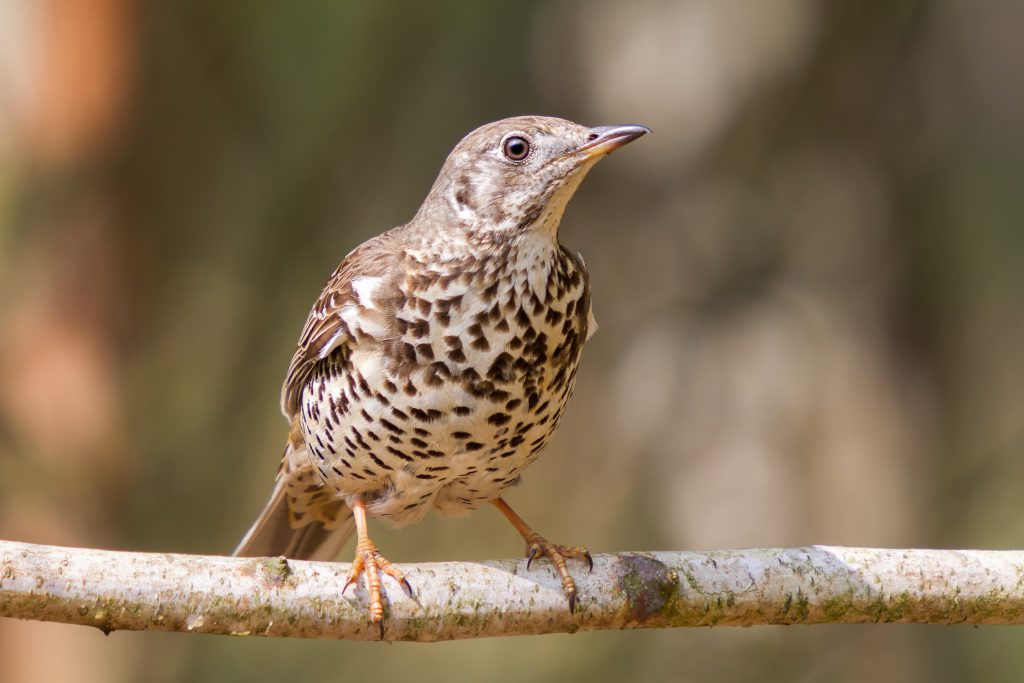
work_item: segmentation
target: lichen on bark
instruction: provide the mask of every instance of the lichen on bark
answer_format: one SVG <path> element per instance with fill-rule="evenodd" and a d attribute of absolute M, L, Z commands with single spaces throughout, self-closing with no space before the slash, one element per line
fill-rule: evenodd
<path fill-rule="evenodd" d="M 574 571 L 581 594 L 576 614 L 569 613 L 556 571 L 539 562 L 527 571 L 525 561 L 502 560 L 471 563 L 438 563 L 401 566 L 416 590 L 412 600 L 398 590 L 387 590 L 384 639 L 420 641 L 597 630 L 697 626 L 901 622 L 956 624 L 1024 624 L 1024 551 L 904 550 L 812 546 L 803 548 L 673 552 L 618 553 L 595 556 L 594 572 Z M 367 596 L 360 584 L 343 593 L 348 564 L 303 562 L 274 558 L 239 558 L 137 553 L 46 546 L 0 541 L 0 616 L 88 625 L 109 632 L 127 629 L 311 638 L 378 639 L 380 633 L 367 623 Z"/>

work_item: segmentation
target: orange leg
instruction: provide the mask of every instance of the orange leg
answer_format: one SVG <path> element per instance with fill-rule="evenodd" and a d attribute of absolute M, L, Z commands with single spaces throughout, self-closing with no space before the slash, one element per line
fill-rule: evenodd
<path fill-rule="evenodd" d="M 590 570 L 593 570 L 593 560 L 588 550 L 584 547 L 556 545 L 548 541 L 532 530 L 518 514 L 514 512 L 501 497 L 492 502 L 511 523 L 522 536 L 527 544 L 528 570 L 534 559 L 543 555 L 550 559 L 561 576 L 564 592 L 568 600 L 570 612 L 574 612 L 577 598 L 577 591 L 575 583 L 570 574 L 567 567 L 567 557 L 587 560 Z"/>
<path fill-rule="evenodd" d="M 369 613 L 371 622 L 378 625 L 382 640 L 384 635 L 383 610 L 380 575 L 385 574 L 395 579 L 409 596 L 413 595 L 411 587 L 403 573 L 389 561 L 380 554 L 376 546 L 368 537 L 365 504 L 361 498 L 354 503 L 352 510 L 357 532 L 357 541 L 354 558 L 347 581 L 341 594 L 362 575 L 370 600 Z"/>

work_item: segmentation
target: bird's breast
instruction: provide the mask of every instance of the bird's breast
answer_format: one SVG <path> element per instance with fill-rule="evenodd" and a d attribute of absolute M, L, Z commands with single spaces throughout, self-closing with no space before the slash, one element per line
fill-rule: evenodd
<path fill-rule="evenodd" d="M 417 520 L 431 507 L 449 515 L 469 510 L 497 497 L 543 449 L 562 416 L 574 384 L 576 369 L 588 326 L 589 288 L 580 263 L 561 251 L 540 278 L 530 267 L 413 276 L 402 283 L 389 338 L 334 353 L 314 374 L 305 391 L 301 422 L 311 457 L 325 481 L 343 495 L 361 494 L 369 500 L 369 512 L 400 525 Z"/>

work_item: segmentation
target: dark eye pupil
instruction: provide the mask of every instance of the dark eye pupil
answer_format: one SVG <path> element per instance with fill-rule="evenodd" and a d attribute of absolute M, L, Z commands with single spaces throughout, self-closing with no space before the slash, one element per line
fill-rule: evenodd
<path fill-rule="evenodd" d="M 507 158 L 515 161 L 519 161 L 525 159 L 529 152 L 529 144 L 524 138 L 518 137 L 511 137 L 504 143 L 504 152 Z"/>

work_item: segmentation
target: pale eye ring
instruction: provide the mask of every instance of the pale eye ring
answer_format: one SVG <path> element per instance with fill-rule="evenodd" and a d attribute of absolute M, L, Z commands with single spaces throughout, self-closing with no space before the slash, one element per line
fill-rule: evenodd
<path fill-rule="evenodd" d="M 510 135 L 502 141 L 502 152 L 508 161 L 517 162 L 521 162 L 529 156 L 531 150 L 531 146 L 528 140 L 524 137 L 520 135 Z"/>

